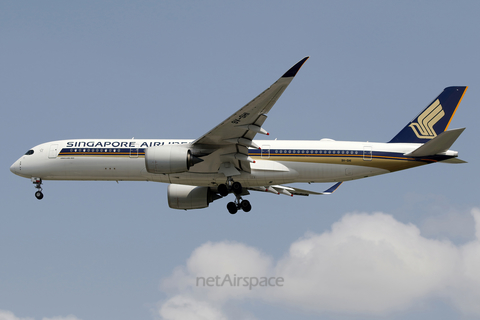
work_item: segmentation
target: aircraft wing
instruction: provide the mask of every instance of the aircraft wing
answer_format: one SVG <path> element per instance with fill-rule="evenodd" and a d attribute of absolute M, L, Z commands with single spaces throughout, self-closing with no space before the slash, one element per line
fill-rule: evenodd
<path fill-rule="evenodd" d="M 269 192 L 276 194 L 282 194 L 290 196 L 297 195 L 307 196 L 310 195 L 324 195 L 331 194 L 336 191 L 343 182 L 339 182 L 323 192 L 317 192 L 286 186 L 278 185 L 255 187 L 248 187 L 249 190 Z"/>
<path fill-rule="evenodd" d="M 192 143 L 193 148 L 208 154 L 208 156 L 202 156 L 203 162 L 193 167 L 191 171 L 204 172 L 210 172 L 225 171 L 229 176 L 236 172 L 227 165 L 224 165 L 224 169 L 221 168 L 222 164 L 227 163 L 233 164 L 236 169 L 250 172 L 250 165 L 251 159 L 248 158 L 248 147 L 259 148 L 252 141 L 257 133 L 268 134 L 262 127 L 263 124 L 267 117 L 266 115 L 293 79 L 303 64 L 310 57 L 305 57 L 292 67 L 267 89 L 224 121 Z"/>

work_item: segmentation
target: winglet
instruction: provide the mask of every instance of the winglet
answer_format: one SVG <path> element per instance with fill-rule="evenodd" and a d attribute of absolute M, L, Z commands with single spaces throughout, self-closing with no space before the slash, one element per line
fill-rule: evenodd
<path fill-rule="evenodd" d="M 305 62 L 305 61 L 309 59 L 309 57 L 307 56 L 301 60 L 287 71 L 282 77 L 283 78 L 294 77 Z"/>

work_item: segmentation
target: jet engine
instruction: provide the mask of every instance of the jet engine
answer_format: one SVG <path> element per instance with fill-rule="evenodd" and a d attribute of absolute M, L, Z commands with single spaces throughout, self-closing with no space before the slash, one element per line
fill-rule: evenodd
<path fill-rule="evenodd" d="M 156 147 L 150 147 L 145 150 L 145 161 L 146 169 L 149 173 L 160 174 L 180 173 L 188 171 L 190 167 L 204 160 L 192 155 L 190 149 L 183 146 L 158 146 Z"/>
<path fill-rule="evenodd" d="M 168 203 L 170 208 L 177 209 L 195 209 L 206 208 L 212 202 L 217 199 L 222 198 L 214 192 L 208 187 L 200 186 L 195 186 L 174 184 L 170 184 L 167 191 L 168 197 Z"/>

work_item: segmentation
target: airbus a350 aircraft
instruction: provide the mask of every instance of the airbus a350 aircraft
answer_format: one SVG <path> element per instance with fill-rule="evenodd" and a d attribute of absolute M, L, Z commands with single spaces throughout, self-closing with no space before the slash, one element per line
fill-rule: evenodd
<path fill-rule="evenodd" d="M 253 140 L 257 134 L 269 135 L 263 127 L 267 114 L 295 76 L 308 57 L 306 57 L 291 68 L 271 86 L 253 100 L 217 126 L 196 140 L 147 139 L 79 139 L 48 142 L 35 146 L 13 164 L 10 169 L 14 174 L 31 179 L 37 189 L 35 196 L 39 199 L 43 199 L 42 180 L 100 180 L 123 181 L 154 181 L 168 183 L 168 202 L 170 207 L 176 209 L 195 209 L 208 207 L 209 203 L 232 193 L 235 199 L 226 206 L 232 215 L 240 209 L 246 212 L 252 210 L 249 201 L 242 199 L 251 191 L 261 191 L 287 195 L 316 195 L 333 193 L 343 181 L 364 178 L 437 162 L 460 163 L 466 162 L 457 158 L 458 152 L 449 149 L 465 128 L 447 130 L 467 87 L 448 87 L 388 143 L 337 141 L 326 139 L 306 141 Z M 337 182 L 334 186 L 321 193 L 282 185 L 296 182 Z"/>

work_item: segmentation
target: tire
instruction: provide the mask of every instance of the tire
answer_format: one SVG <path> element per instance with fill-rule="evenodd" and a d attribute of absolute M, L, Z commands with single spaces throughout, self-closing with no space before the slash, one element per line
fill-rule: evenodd
<path fill-rule="evenodd" d="M 241 184 L 238 182 L 234 182 L 232 185 L 232 190 L 236 195 L 237 193 L 237 195 L 242 193 L 242 189 L 243 189 Z"/>
<path fill-rule="evenodd" d="M 224 184 L 219 184 L 217 188 L 217 192 L 223 197 L 227 196 L 229 194 L 228 187 Z"/>
<path fill-rule="evenodd" d="M 37 191 L 36 193 L 35 191 L 35 197 L 39 200 L 43 199 L 43 193 L 41 191 Z"/>
<path fill-rule="evenodd" d="M 230 214 L 234 214 L 237 213 L 238 210 L 236 204 L 234 202 L 230 202 L 227 204 L 227 208 Z"/>
<path fill-rule="evenodd" d="M 242 210 L 245 212 L 249 212 L 252 208 L 250 202 L 247 200 L 243 200 L 240 205 L 241 205 Z"/>

